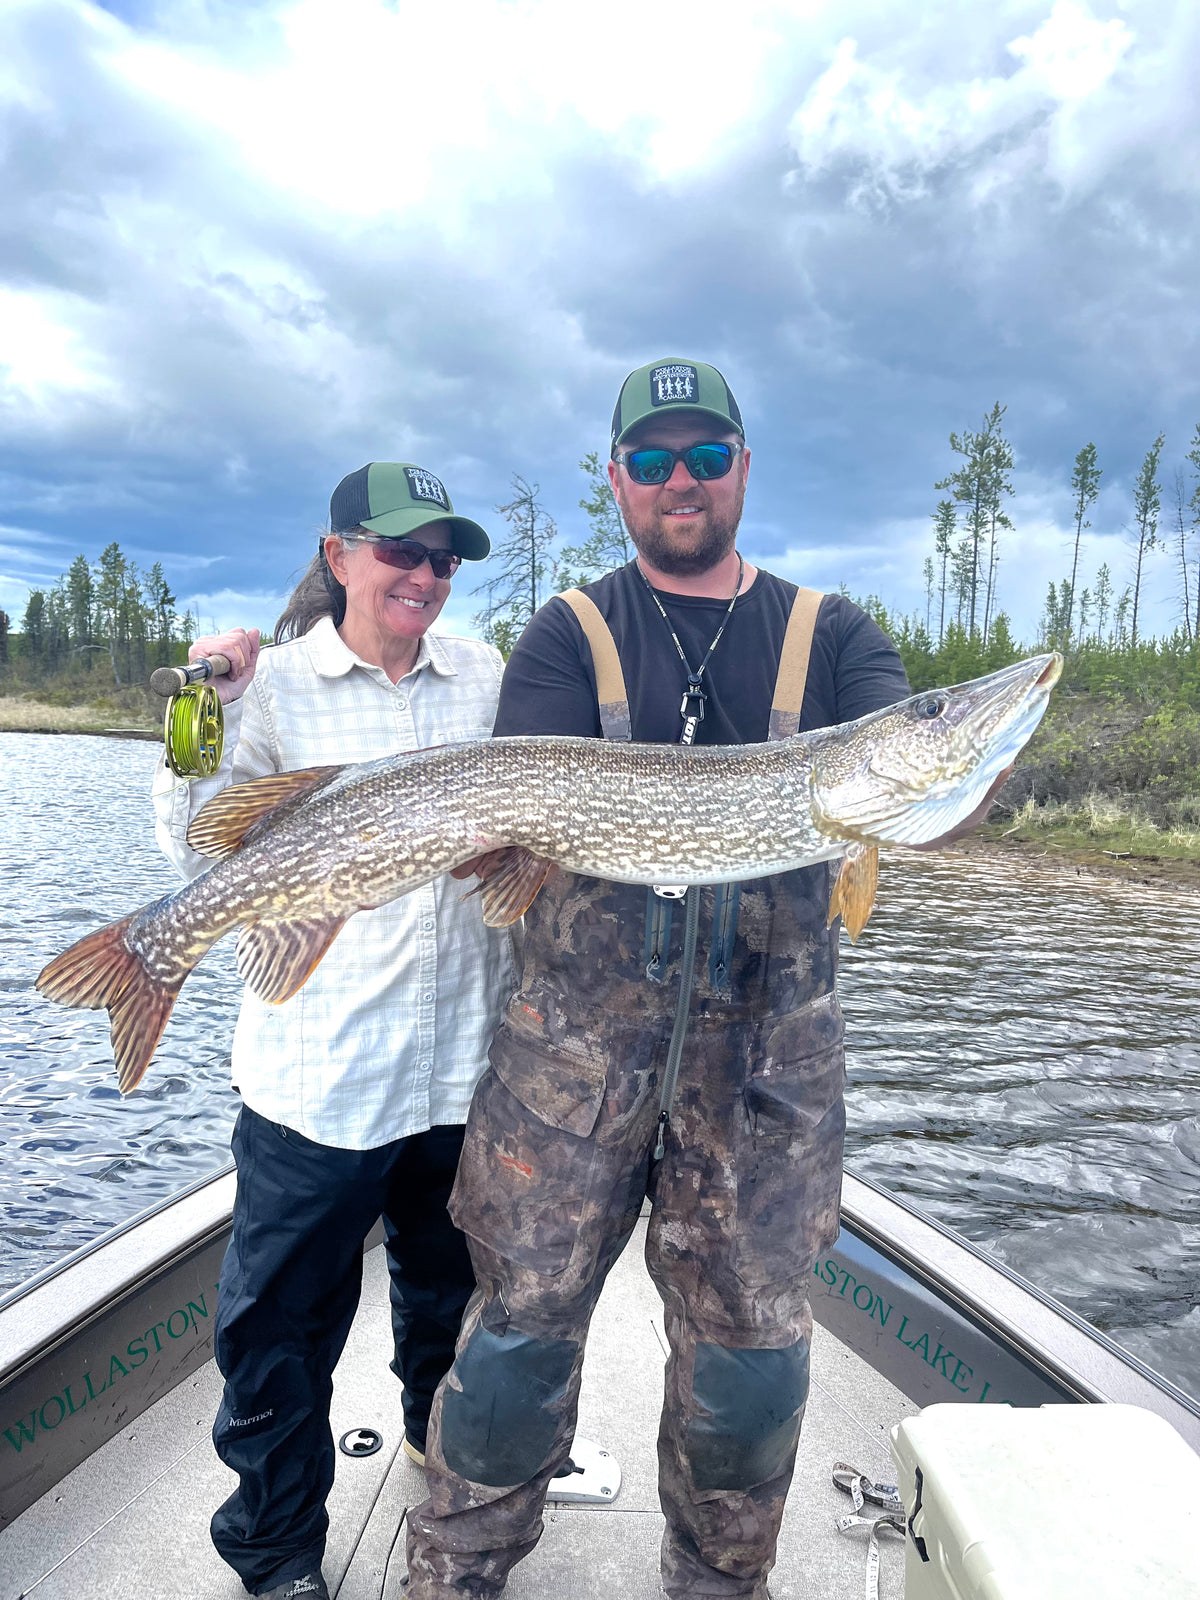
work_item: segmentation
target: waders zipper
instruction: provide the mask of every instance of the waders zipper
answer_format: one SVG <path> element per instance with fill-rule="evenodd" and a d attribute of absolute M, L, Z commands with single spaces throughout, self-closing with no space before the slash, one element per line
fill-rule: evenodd
<path fill-rule="evenodd" d="M 701 889 L 695 885 L 686 892 L 685 925 L 677 1006 L 660 1095 L 657 1137 L 652 1159 L 661 1160 L 665 1152 L 665 1138 L 670 1122 L 670 1115 L 689 1019 L 698 931 Z"/>
<path fill-rule="evenodd" d="M 674 899 L 660 896 L 652 886 L 647 890 L 646 933 L 644 955 L 645 975 L 650 981 L 661 983 L 669 955 Z"/>

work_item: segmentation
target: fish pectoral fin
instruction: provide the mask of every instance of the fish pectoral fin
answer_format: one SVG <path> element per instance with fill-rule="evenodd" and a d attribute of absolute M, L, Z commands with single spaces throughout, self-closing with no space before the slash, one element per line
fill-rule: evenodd
<path fill-rule="evenodd" d="M 840 915 L 852 943 L 856 943 L 872 912 L 878 883 L 878 846 L 855 843 L 848 847 L 831 895 L 827 926 L 831 926 L 835 918 Z"/>
<path fill-rule="evenodd" d="M 346 921 L 347 917 L 331 917 L 319 920 L 261 920 L 244 926 L 237 943 L 237 962 L 239 973 L 249 988 L 261 999 L 276 1005 L 292 997 L 305 983 Z"/>
<path fill-rule="evenodd" d="M 506 927 L 518 921 L 532 903 L 543 886 L 554 865 L 549 859 L 538 857 L 522 847 L 510 846 L 489 853 L 480 859 L 476 869 L 483 881 L 469 893 L 481 895 L 484 925 L 496 928 Z"/>
<path fill-rule="evenodd" d="M 277 809 L 328 784 L 344 770 L 344 766 L 334 765 L 275 774 L 224 789 L 205 804 L 189 826 L 186 837 L 188 845 L 200 854 L 219 859 L 229 856 L 241 847 L 249 831 Z"/>

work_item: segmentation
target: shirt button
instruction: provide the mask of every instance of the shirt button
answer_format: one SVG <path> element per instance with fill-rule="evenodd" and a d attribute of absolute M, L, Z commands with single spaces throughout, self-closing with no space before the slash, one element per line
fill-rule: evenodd
<path fill-rule="evenodd" d="M 431 1071 L 431 1063 L 427 1061 L 420 1063 L 419 1070 L 427 1073 Z"/>
<path fill-rule="evenodd" d="M 425 931 L 432 931 L 435 925 L 434 920 L 430 919 L 423 922 L 422 926 Z"/>
<path fill-rule="evenodd" d="M 433 992 L 426 992 L 422 997 L 424 1002 L 429 1003 L 433 1002 L 435 997 Z"/>
<path fill-rule="evenodd" d="M 407 709 L 409 703 L 407 698 L 403 696 L 399 697 L 397 702 L 398 706 L 401 710 Z"/>

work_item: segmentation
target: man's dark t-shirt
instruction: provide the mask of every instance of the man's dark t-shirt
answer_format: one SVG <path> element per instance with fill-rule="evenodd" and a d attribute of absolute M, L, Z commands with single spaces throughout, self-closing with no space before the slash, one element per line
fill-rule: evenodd
<path fill-rule="evenodd" d="M 729 623 L 704 673 L 705 715 L 696 732 L 696 744 L 740 744 L 766 741 L 780 654 L 796 586 L 760 569 L 751 588 L 736 601 Z M 494 734 L 601 735 L 592 655 L 577 618 L 564 601 L 552 600 L 533 617 L 513 652 L 504 674 Z M 848 599 L 836 594 L 823 597 L 815 628 L 801 720 L 801 732 L 854 719 L 908 696 L 910 692 L 898 652 L 877 624 Z M 628 691 L 633 739 L 640 742 L 678 742 L 682 730 L 681 701 L 688 678 L 670 634 L 634 562 L 585 587 L 613 633 Z M 693 670 L 699 666 L 727 610 L 729 601 L 657 592 Z"/>

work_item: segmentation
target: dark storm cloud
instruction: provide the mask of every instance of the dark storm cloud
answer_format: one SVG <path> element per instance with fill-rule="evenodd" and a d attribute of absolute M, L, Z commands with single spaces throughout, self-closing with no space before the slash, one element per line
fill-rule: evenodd
<path fill-rule="evenodd" d="M 241 603 L 260 621 L 310 548 L 336 478 L 370 458 L 418 459 L 442 474 L 461 508 L 491 524 L 513 470 L 538 479 L 563 528 L 579 531 L 577 458 L 603 444 L 616 386 L 629 366 L 670 352 L 700 355 L 726 370 L 746 415 L 756 460 L 744 542 L 787 575 L 917 603 L 933 481 L 952 465 L 945 438 L 1001 399 L 1019 455 L 1017 533 L 1029 543 L 1002 596 L 1028 627 L 1058 560 L 1072 455 L 1095 438 L 1111 489 L 1092 520 L 1115 533 L 1136 462 L 1161 426 L 1178 455 L 1196 419 L 1196 123 L 1185 66 L 1195 64 L 1195 26 L 1185 6 L 1130 6 L 1118 14 L 1036 2 L 986 14 L 947 4 L 921 14 L 842 5 L 802 27 L 770 11 L 782 43 L 763 62 L 752 111 L 701 160 L 657 164 L 633 136 L 565 111 L 540 126 L 509 109 L 485 158 L 442 165 L 419 203 L 354 210 L 264 174 L 225 123 L 150 92 L 118 64 L 132 40 L 210 50 L 213 34 L 268 72 L 283 35 L 278 13 L 182 12 L 90 8 L 47 0 L 9 13 L 11 77 L 3 114 L 7 205 L 0 223 L 0 289 L 71 332 L 62 360 L 76 376 L 38 385 L 17 362 L 0 405 L 0 518 L 94 555 L 110 537 L 163 562 L 179 589 L 230 622 Z M 0 602 L 12 609 L 46 564 L 41 548 L 25 574 L 5 555 Z M 312 116 L 353 117 L 354 97 L 330 97 Z M 681 89 L 678 116 L 697 115 Z"/>

